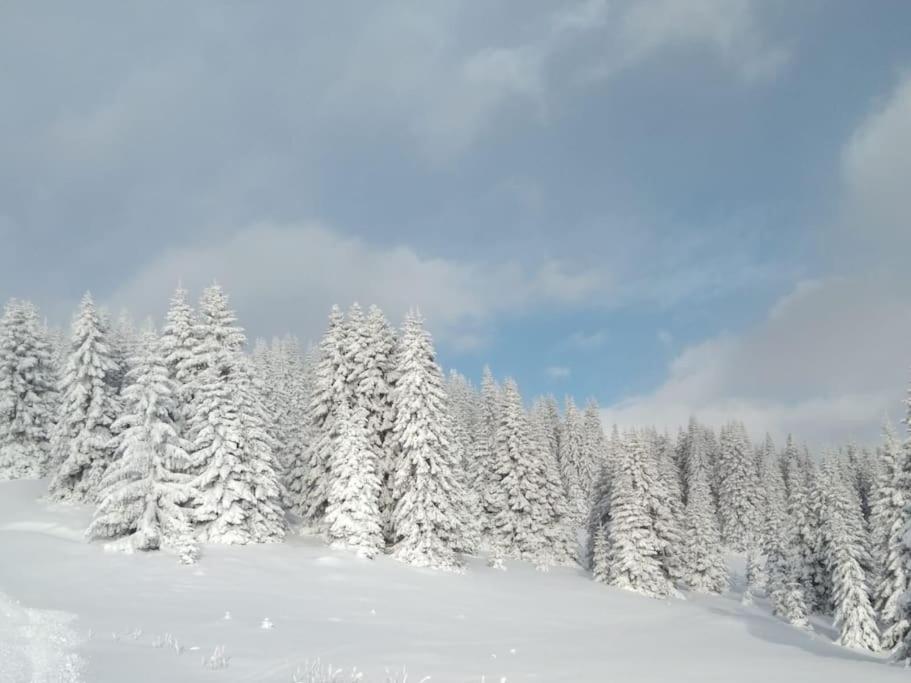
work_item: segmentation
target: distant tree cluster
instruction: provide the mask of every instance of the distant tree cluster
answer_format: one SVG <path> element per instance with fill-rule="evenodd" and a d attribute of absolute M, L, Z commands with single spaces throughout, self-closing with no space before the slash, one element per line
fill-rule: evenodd
<path fill-rule="evenodd" d="M 911 661 L 911 444 L 887 428 L 884 444 L 873 452 L 850 446 L 814 457 L 790 437 L 780 453 L 768 437 L 754 445 L 740 421 L 727 423 L 717 432 L 695 420 L 673 437 L 650 428 L 604 431 L 596 402 L 581 409 L 568 397 L 561 411 L 553 397 L 540 397 L 527 406 L 514 379 L 498 382 L 486 368 L 478 388 L 456 371 L 444 376 L 420 314 L 411 313 L 397 331 L 378 308 L 332 309 L 320 344 L 304 354 L 293 337 L 257 342 L 248 354 L 245 334 L 220 287 L 207 288 L 194 308 L 181 288 L 175 294 L 160 332 L 148 325 L 138 334 L 125 319 L 114 322 L 85 295 L 67 341 L 47 328 L 30 302 L 10 300 L 0 321 L 0 479 L 48 477 L 51 498 L 93 504 L 97 510 L 86 535 L 141 550 L 169 548 L 187 562 L 196 561 L 200 543 L 279 543 L 292 526 L 319 533 L 330 543 L 369 558 L 384 552 L 415 566 L 460 570 L 465 555 L 486 552 L 492 566 L 504 568 L 506 559 L 530 561 L 540 568 L 578 562 L 599 582 L 654 597 L 678 596 L 682 590 L 720 594 L 729 588 L 727 552 L 742 553 L 746 560 L 745 601 L 764 594 L 776 615 L 799 628 L 809 628 L 812 614 L 831 615 L 845 647 L 892 650 L 898 660 Z"/>

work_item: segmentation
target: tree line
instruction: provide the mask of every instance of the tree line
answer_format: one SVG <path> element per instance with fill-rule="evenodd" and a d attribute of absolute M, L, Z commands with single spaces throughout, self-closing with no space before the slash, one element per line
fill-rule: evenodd
<path fill-rule="evenodd" d="M 0 479 L 48 477 L 51 499 L 92 504 L 96 511 L 86 536 L 141 550 L 170 549 L 186 563 L 197 561 L 200 543 L 279 543 L 292 527 L 320 534 L 330 543 L 370 558 L 384 552 L 410 564 L 459 571 L 465 556 L 484 551 L 492 566 L 503 568 L 507 559 L 526 560 L 541 568 L 578 562 L 599 582 L 655 597 L 679 596 L 682 590 L 720 594 L 729 588 L 727 551 L 746 557 L 745 600 L 766 596 L 774 613 L 798 628 L 809 628 L 812 614 L 831 615 L 845 647 L 893 650 L 898 660 L 911 659 L 911 607 L 908 602 L 910 546 L 905 540 L 911 509 L 911 446 L 887 427 L 882 445 L 873 450 L 850 446 L 814 455 L 790 436 L 780 452 L 768 436 L 754 445 L 742 423 L 733 420 L 716 431 L 694 419 L 674 436 L 649 427 L 605 432 L 595 401 L 580 409 L 569 397 L 561 407 L 548 395 L 526 404 L 514 379 L 497 380 L 486 367 L 478 387 L 457 371 L 444 376 L 421 316 L 413 311 L 396 331 L 378 307 L 333 308 L 319 346 L 303 351 L 293 337 L 256 342 L 251 352 L 224 290 L 212 285 L 193 307 L 182 288 L 175 293 L 160 331 L 147 324 L 138 333 L 124 320 L 114 322 L 85 295 L 67 337 L 48 329 L 31 303 L 11 299 L 0 322 Z"/>

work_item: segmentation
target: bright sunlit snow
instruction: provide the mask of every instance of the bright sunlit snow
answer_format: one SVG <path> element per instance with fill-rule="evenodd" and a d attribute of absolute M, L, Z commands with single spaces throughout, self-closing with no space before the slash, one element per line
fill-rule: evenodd
<path fill-rule="evenodd" d="M 13 561 L 0 562 L 0 584 L 23 605 L 3 595 L 0 613 L 12 617 L 0 623 L 0 681 L 65 682 L 255 681 L 290 683 L 293 672 L 318 659 L 342 669 L 363 671 L 368 681 L 383 681 L 386 670 L 398 674 L 406 666 L 411 682 L 430 675 L 432 681 L 556 681 L 793 681 L 844 683 L 906 680 L 907 672 L 868 655 L 834 646 L 832 629 L 820 620 L 812 633 L 800 632 L 770 615 L 765 599 L 743 607 L 738 590 L 721 597 L 689 596 L 687 600 L 658 601 L 596 584 L 581 570 L 560 567 L 543 574 L 522 562 L 510 562 L 506 573 L 489 568 L 477 559 L 460 575 L 410 568 L 385 557 L 366 562 L 347 552 L 329 550 L 319 539 L 293 537 L 283 545 L 207 548 L 204 563 L 183 567 L 167 554 L 112 554 L 77 539 L 91 517 L 87 507 L 36 502 L 45 492 L 45 481 L 0 482 L 0 546 Z M 227 670 L 213 671 L 202 664 L 221 645 L 227 658 Z M 263 628 L 266 613 L 273 628 Z"/>

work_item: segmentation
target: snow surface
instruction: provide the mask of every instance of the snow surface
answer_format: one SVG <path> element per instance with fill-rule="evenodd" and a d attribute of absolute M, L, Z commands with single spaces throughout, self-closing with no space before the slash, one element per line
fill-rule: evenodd
<path fill-rule="evenodd" d="M 317 658 L 347 671 L 357 666 L 369 683 L 407 666 L 410 682 L 429 675 L 431 681 L 546 681 L 600 682 L 735 681 L 848 683 L 908 680 L 908 672 L 879 658 L 834 646 L 831 626 L 817 621 L 814 634 L 802 633 L 771 617 L 765 600 L 743 607 L 736 591 L 723 597 L 689 596 L 688 601 L 654 600 L 596 584 L 583 571 L 566 567 L 542 574 L 526 564 L 509 562 L 507 572 L 487 568 L 482 557 L 471 561 L 465 575 L 409 568 L 384 555 L 370 562 L 328 547 L 317 538 L 289 535 L 287 544 L 242 547 L 206 546 L 200 564 L 188 567 L 164 553 L 120 555 L 81 540 L 91 515 L 88 507 L 40 501 L 48 483 L 41 481 L 0 482 L 0 682 L 78 683 L 233 681 L 290 682 L 294 670 Z M 223 645 L 228 668 L 209 669 L 202 662 Z"/>

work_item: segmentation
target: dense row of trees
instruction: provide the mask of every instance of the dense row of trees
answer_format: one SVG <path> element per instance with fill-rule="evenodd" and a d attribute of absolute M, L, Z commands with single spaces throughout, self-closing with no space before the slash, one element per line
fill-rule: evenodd
<path fill-rule="evenodd" d="M 726 548 L 746 556 L 745 601 L 764 594 L 776 615 L 800 628 L 809 628 L 811 614 L 831 614 L 846 647 L 894 649 L 900 659 L 911 659 L 910 548 L 905 538 L 911 511 L 911 447 L 888 429 L 883 445 L 873 452 L 849 447 L 814 457 L 790 438 L 779 453 L 769 437 L 754 445 L 741 422 L 730 422 L 717 433 L 695 420 L 673 437 L 650 428 L 605 433 L 594 401 L 580 410 L 570 398 L 561 409 L 551 396 L 526 404 L 514 380 L 497 381 L 486 368 L 478 388 L 457 372 L 444 377 L 420 315 L 412 313 L 397 332 L 378 308 L 332 309 L 321 343 L 304 355 L 293 338 L 256 342 L 251 354 L 224 291 L 215 285 L 204 291 L 195 309 L 182 289 L 174 294 L 161 332 L 111 322 L 88 295 L 82 300 L 67 342 L 45 328 L 31 303 L 10 300 L 0 321 L 0 478 L 49 477 L 52 498 L 89 503 L 97 508 L 87 535 L 144 550 L 170 547 L 186 562 L 196 561 L 199 543 L 260 543 L 281 541 L 290 526 L 301 526 L 367 558 L 384 552 L 415 565 L 458 570 L 464 555 L 484 551 L 498 568 L 509 558 L 531 561 L 540 567 L 578 562 L 589 568 L 597 581 L 652 596 L 676 595 L 681 589 L 719 594 L 729 588 Z"/>

